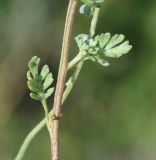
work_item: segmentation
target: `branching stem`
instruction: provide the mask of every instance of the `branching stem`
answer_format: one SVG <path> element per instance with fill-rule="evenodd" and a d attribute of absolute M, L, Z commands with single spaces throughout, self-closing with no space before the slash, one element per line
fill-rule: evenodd
<path fill-rule="evenodd" d="M 72 69 L 73 67 L 77 66 L 72 76 L 67 82 L 69 82 L 66 84 L 68 84 L 64 92 L 62 100 L 62 104 L 63 104 L 65 100 L 66 100 L 74 85 L 82 68 L 83 64 L 83 59 L 81 62 L 81 58 L 83 57 L 75 56 L 78 57 L 73 59 L 68 65 L 68 70 Z M 24 141 L 20 148 L 20 149 L 15 159 L 13 160 L 22 160 L 25 154 L 25 153 L 31 142 L 34 138 L 41 130 L 45 125 L 46 123 L 45 117 L 43 120 L 39 122 L 27 136 Z M 99 8 L 96 8 L 92 19 L 90 30 L 90 36 L 93 37 L 95 33 L 97 23 L 99 14 Z M 53 110 L 48 114 L 53 114 Z M 76 5 L 75 3 L 75 9 L 76 7 L 77 3 Z M 69 17 L 69 14 L 68 15 Z"/>
<path fill-rule="evenodd" d="M 67 67 L 68 70 L 72 69 L 72 68 L 77 66 L 79 63 L 85 59 L 86 55 L 81 53 L 82 52 L 78 53 L 76 57 L 71 61 L 70 62 L 68 65 L 68 69 Z"/>

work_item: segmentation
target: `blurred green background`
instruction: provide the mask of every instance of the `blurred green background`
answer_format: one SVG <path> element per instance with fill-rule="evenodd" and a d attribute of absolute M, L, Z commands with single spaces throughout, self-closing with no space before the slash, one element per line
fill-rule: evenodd
<path fill-rule="evenodd" d="M 118 33 L 123 33 L 134 47 L 130 54 L 124 56 L 116 60 L 111 60 L 111 66 L 103 68 L 99 65 L 88 62 L 85 64 L 77 83 L 73 90 L 71 95 L 63 106 L 63 117 L 61 121 L 61 154 L 62 160 L 156 160 L 156 57 L 156 0 L 151 0 L 147 1 L 143 0 L 106 0 L 101 12 L 97 29 L 97 33 L 105 32 Z M 0 0 L 0 160 L 13 160 L 20 146 L 28 132 L 36 125 L 43 116 L 41 105 L 29 98 L 29 92 L 26 85 L 26 80 L 27 62 L 34 54 L 42 58 L 42 64 L 47 63 L 50 67 L 56 80 L 60 56 L 63 28 L 68 1 L 56 0 Z M 46 160 L 50 159 L 50 144 L 48 134 L 45 127 L 33 141 L 25 156 L 24 160 Z M 90 18 L 80 15 L 77 11 L 74 30 L 73 37 L 80 33 L 88 33 L 90 22 Z M 77 51 L 76 44 L 73 39 L 70 60 L 76 55 Z M 48 100 L 52 107 L 53 100 Z"/>

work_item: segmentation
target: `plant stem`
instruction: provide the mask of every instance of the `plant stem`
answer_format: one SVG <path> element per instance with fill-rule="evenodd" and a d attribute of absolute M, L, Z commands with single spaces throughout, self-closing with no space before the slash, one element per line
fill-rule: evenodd
<path fill-rule="evenodd" d="M 50 122 L 49 119 L 49 115 L 47 103 L 45 97 L 44 97 L 42 101 L 41 101 L 44 109 L 46 122 L 48 130 L 49 130 L 50 125 L 49 127 L 50 124 L 48 123 Z"/>
<path fill-rule="evenodd" d="M 95 8 L 93 16 L 91 23 L 90 31 L 90 35 L 92 38 L 95 34 L 96 29 L 99 15 L 100 9 L 101 8 Z"/>
<path fill-rule="evenodd" d="M 75 19 L 76 8 L 78 4 L 78 0 L 70 0 L 69 3 L 68 8 L 65 25 L 63 41 L 62 48 L 60 63 L 59 71 L 58 73 L 58 77 L 57 81 L 55 94 L 54 99 L 53 111 L 54 115 L 57 118 L 53 119 L 52 118 L 53 122 L 51 126 L 51 136 L 52 134 L 51 141 L 51 150 L 52 156 L 51 160 L 58 160 L 60 159 L 59 146 L 59 118 L 61 110 L 61 104 L 64 88 L 67 71 L 68 59 L 70 46 L 71 44 L 71 38 L 73 25 L 74 17 Z"/>
<path fill-rule="evenodd" d="M 76 69 L 73 74 L 72 77 L 70 77 L 66 84 L 67 87 L 65 91 L 64 92 L 62 100 L 64 102 L 67 96 L 68 96 L 72 89 L 74 85 L 75 84 L 81 70 L 83 65 L 83 61 L 82 61 L 77 65 Z"/>
<path fill-rule="evenodd" d="M 69 70 L 76 66 L 82 61 L 83 61 L 83 59 L 87 56 L 85 55 L 80 52 L 81 53 L 78 53 L 76 57 L 71 61 L 70 62 L 68 65 L 68 68 L 67 69 Z"/>
<path fill-rule="evenodd" d="M 56 87 L 56 91 L 54 99 L 54 108 L 53 106 L 54 111 L 54 115 L 56 118 L 53 122 L 51 131 L 53 135 L 52 138 L 52 145 L 51 143 L 52 149 L 52 159 L 50 160 L 58 160 L 60 159 L 59 148 L 59 118 L 61 110 L 61 102 L 63 94 L 64 87 L 67 70 L 68 57 L 70 45 L 71 38 L 71 34 L 73 23 L 73 19 L 74 21 L 76 7 L 78 2 L 76 1 L 78 0 L 70 0 L 68 9 L 66 22 L 65 26 L 65 30 L 64 34 L 62 51 L 61 56 L 59 71 L 58 75 L 58 79 Z M 95 9 L 91 24 L 90 33 L 91 37 L 93 37 L 95 33 L 96 28 L 99 14 L 100 9 L 99 8 L 95 8 Z"/>
<path fill-rule="evenodd" d="M 39 132 L 44 126 L 45 126 L 46 122 L 44 118 L 40 123 L 36 125 L 26 137 L 22 145 L 21 146 L 19 151 L 17 155 L 14 160 L 22 160 L 24 156 L 26 151 L 32 140 Z"/>

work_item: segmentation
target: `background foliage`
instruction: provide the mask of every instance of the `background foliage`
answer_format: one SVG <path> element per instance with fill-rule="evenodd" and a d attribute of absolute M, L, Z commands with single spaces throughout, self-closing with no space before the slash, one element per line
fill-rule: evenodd
<path fill-rule="evenodd" d="M 117 0 L 119 1 L 109 0 L 105 4 L 101 12 L 97 33 L 105 32 L 120 33 L 124 34 L 134 47 L 130 54 L 116 60 L 111 60 L 111 66 L 104 68 L 97 64 L 93 65 L 91 61 L 86 63 L 80 77 L 71 95 L 63 107 L 63 118 L 61 122 L 61 138 L 62 158 L 65 160 L 71 159 L 76 160 L 92 160 L 96 159 L 101 160 L 107 159 L 108 160 L 155 160 L 156 156 L 156 107 L 156 52 L 156 34 L 155 30 L 156 26 L 156 0 L 147 1 L 143 0 Z M 27 62 L 33 55 L 37 55 L 42 58 L 42 63 L 47 63 L 54 74 L 55 80 L 57 75 L 65 14 L 67 5 L 67 0 L 0 0 L 0 100 L 0 159 L 7 160 L 11 160 L 15 155 L 25 136 L 38 121 L 43 117 L 42 110 L 40 103 L 34 101 L 29 98 L 29 92 L 26 85 L 26 80 Z M 45 128 L 36 138 L 33 142 L 26 155 L 25 159 L 36 159 L 41 160 L 50 158 L 48 133 Z M 75 23 L 74 36 L 80 33 L 88 33 L 89 21 L 88 17 L 77 14 Z M 71 58 L 77 54 L 77 49 L 76 44 L 73 40 L 73 46 L 71 54 Z"/>

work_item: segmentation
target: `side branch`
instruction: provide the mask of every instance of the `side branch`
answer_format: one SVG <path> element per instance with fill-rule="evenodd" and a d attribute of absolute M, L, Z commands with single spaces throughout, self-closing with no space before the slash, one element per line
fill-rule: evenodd
<path fill-rule="evenodd" d="M 59 117 L 60 116 L 61 108 L 61 104 L 64 88 L 67 71 L 68 60 L 69 52 L 71 41 L 71 36 L 72 32 L 73 24 L 74 19 L 77 5 L 78 4 L 78 0 L 70 0 L 69 3 L 66 20 L 64 32 L 63 42 L 62 47 L 60 63 L 59 69 L 57 82 L 55 95 L 54 100 L 53 112 L 55 117 Z M 51 126 L 51 138 L 52 156 L 52 160 L 59 160 L 59 130 L 58 132 L 59 126 L 59 119 L 54 119 L 54 120 Z"/>

